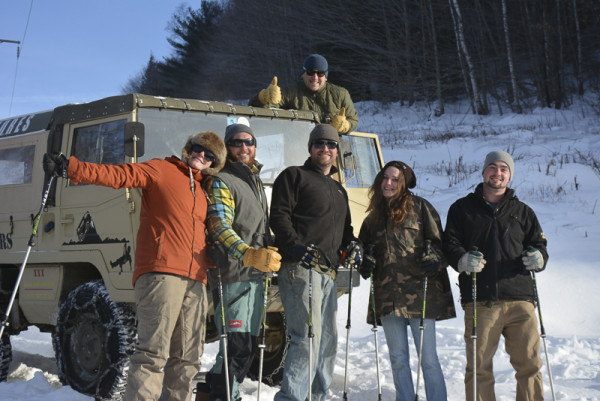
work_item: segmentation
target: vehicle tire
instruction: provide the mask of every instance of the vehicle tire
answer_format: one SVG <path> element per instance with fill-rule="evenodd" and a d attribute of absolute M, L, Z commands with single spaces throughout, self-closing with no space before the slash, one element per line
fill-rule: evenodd
<path fill-rule="evenodd" d="M 8 376 L 9 366 L 11 362 L 12 358 L 12 349 L 10 340 L 10 336 L 6 329 L 2 336 L 0 343 L 0 382 L 5 382 Z"/>
<path fill-rule="evenodd" d="M 111 300 L 105 286 L 101 280 L 84 283 L 72 291 L 61 305 L 55 329 L 52 335 L 52 341 L 58 367 L 58 374 L 61 382 L 84 394 L 92 396 L 97 400 L 111 400 L 120 399 L 125 389 L 129 357 L 133 352 L 136 339 L 135 315 L 131 307 L 126 304 L 117 304 Z"/>
<path fill-rule="evenodd" d="M 267 313 L 267 329 L 265 339 L 265 346 L 263 364 L 262 382 L 268 385 L 273 386 L 279 385 L 282 381 L 285 361 L 289 345 L 289 339 L 286 329 L 284 314 L 280 312 Z M 254 380 L 258 380 L 259 375 L 260 357 L 260 349 L 257 349 L 248 376 Z M 258 340 L 260 343 L 262 333 L 260 333 Z"/>

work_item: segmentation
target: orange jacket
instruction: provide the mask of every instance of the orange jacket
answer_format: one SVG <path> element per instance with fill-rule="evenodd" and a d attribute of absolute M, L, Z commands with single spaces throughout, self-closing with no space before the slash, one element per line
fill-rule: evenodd
<path fill-rule="evenodd" d="M 160 272 L 178 275 L 206 283 L 207 269 L 211 267 L 205 235 L 205 222 L 207 207 L 206 199 L 201 187 L 202 174 L 197 170 L 192 170 L 194 181 L 194 197 L 192 190 L 189 167 L 178 158 L 174 156 L 163 159 L 155 159 L 140 163 L 130 163 L 119 165 L 111 165 L 82 162 L 71 155 L 68 170 L 68 176 L 75 184 L 85 183 L 116 188 L 141 188 L 143 193 L 140 214 L 140 221 L 135 252 L 135 267 L 133 278 L 133 285 L 141 274 L 152 272 Z"/>

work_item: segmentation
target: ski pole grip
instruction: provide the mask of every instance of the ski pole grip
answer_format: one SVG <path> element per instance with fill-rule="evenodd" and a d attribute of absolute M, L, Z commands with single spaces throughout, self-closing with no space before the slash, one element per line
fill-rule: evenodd
<path fill-rule="evenodd" d="M 469 252 L 471 254 L 475 256 L 482 256 L 482 253 L 479 251 L 477 246 L 472 246 Z"/>

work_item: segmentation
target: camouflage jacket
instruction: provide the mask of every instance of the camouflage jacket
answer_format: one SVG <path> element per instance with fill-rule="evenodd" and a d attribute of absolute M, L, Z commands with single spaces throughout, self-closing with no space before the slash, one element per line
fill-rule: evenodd
<path fill-rule="evenodd" d="M 431 246 L 439 255 L 443 255 L 441 248 L 442 227 L 439 215 L 431 204 L 424 199 L 413 195 L 413 208 L 402 224 L 394 227 L 389 220 L 375 226 L 371 215 L 367 216 L 362 225 L 359 238 L 365 245 L 374 244 L 374 255 L 376 259 L 376 267 L 373 273 L 375 300 L 375 308 L 378 324 L 380 318 L 392 314 L 407 318 L 421 318 L 423 303 L 423 287 L 424 275 L 421 269 L 421 259 L 426 238 L 431 240 Z M 456 317 L 453 299 L 447 269 L 447 261 L 442 257 L 442 267 L 439 272 L 428 278 L 426 310 L 426 317 L 441 320 Z M 367 319 L 368 323 L 373 324 L 372 298 L 370 298 Z"/>

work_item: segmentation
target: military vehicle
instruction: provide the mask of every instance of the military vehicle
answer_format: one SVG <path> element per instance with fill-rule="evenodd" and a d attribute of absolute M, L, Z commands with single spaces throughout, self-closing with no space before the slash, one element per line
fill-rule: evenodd
<path fill-rule="evenodd" d="M 39 228 L 18 288 L 15 287 L 49 177 L 42 169 L 42 156 L 48 152 L 61 152 L 89 162 L 115 164 L 138 162 L 171 155 L 179 155 L 188 135 L 210 129 L 222 136 L 227 125 L 237 122 L 249 123 L 258 138 L 257 158 L 264 166 L 261 175 L 270 197 L 270 187 L 279 173 L 288 166 L 303 164 L 307 157 L 308 135 L 319 119 L 313 112 L 305 111 L 259 108 L 218 102 L 158 97 L 139 94 L 126 94 L 82 104 L 69 104 L 50 110 L 0 120 L 0 308 L 5 312 L 14 289 L 16 295 L 0 345 L 0 380 L 6 380 L 11 356 L 10 336 L 18 334 L 32 325 L 51 334 L 60 380 L 80 392 L 101 399 L 118 399 L 125 386 L 128 360 L 136 339 L 134 295 L 132 277 L 142 191 L 135 189 L 117 189 L 88 185 L 74 185 L 67 179 L 57 178 L 50 187 L 46 206 L 40 216 Z M 383 163 L 378 137 L 374 134 L 352 132 L 341 140 L 337 179 L 348 189 L 355 231 L 360 228 L 367 204 L 367 190 Z M 288 341 L 277 284 L 270 287 L 263 380 L 271 385 L 280 383 Z M 337 280 L 339 296 L 348 292 L 348 271 L 340 267 Z M 210 311 L 206 342 L 217 341 L 219 337 Z M 258 364 L 256 359 L 249 376 L 258 378 Z M 358 285 L 359 279 L 355 270 L 354 284 Z"/>

